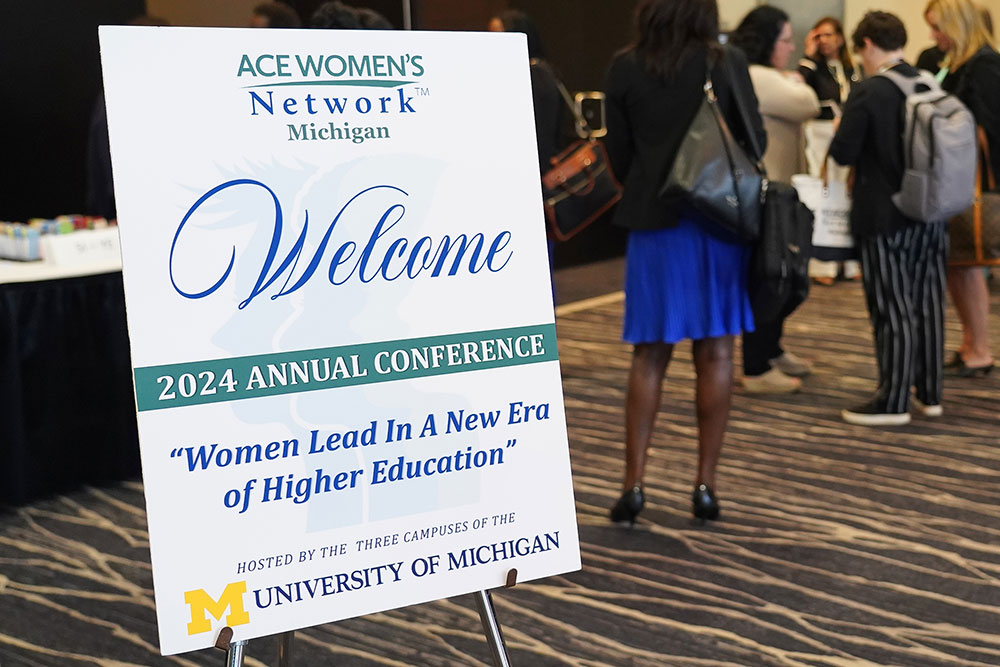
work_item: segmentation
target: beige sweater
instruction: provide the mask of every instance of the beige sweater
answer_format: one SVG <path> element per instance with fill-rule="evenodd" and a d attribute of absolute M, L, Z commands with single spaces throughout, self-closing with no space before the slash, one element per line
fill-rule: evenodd
<path fill-rule="evenodd" d="M 820 110 L 819 101 L 815 92 L 810 86 L 773 68 L 754 64 L 749 66 L 749 72 L 759 104 L 759 108 L 768 137 L 767 148 L 763 160 L 770 179 L 788 182 L 793 174 L 806 172 L 803 141 L 801 128 L 804 121 L 817 117 Z"/>

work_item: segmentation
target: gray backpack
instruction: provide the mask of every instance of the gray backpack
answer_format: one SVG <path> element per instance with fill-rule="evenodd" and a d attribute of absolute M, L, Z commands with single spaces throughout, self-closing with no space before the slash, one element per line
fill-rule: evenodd
<path fill-rule="evenodd" d="M 934 77 L 922 70 L 917 77 L 907 77 L 890 70 L 880 74 L 893 82 L 905 95 L 905 123 L 903 141 L 905 171 L 900 191 L 892 197 L 893 204 L 907 217 L 924 222 L 944 221 L 972 206 L 976 173 L 976 122 L 968 108 L 956 97 L 943 91 Z"/>

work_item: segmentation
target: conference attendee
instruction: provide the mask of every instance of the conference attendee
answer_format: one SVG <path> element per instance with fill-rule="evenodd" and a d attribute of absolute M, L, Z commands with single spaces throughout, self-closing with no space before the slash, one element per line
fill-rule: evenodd
<path fill-rule="evenodd" d="M 250 23 L 250 27 L 261 28 L 298 28 L 303 26 L 301 20 L 295 9 L 283 2 L 275 1 L 261 3 L 255 6 L 252 12 Z"/>
<path fill-rule="evenodd" d="M 907 218 L 894 205 L 891 198 L 901 187 L 904 169 L 903 142 L 904 93 L 892 80 L 877 74 L 888 70 L 912 79 L 919 72 L 902 59 L 907 33 L 898 17 L 887 12 L 868 12 L 851 37 L 868 78 L 855 86 L 847 101 L 829 153 L 839 164 L 856 166 L 856 175 L 850 224 L 861 254 L 864 291 L 874 333 L 879 387 L 870 400 L 842 411 L 844 421 L 864 425 L 901 425 L 910 422 L 910 406 L 929 417 L 942 415 L 943 315 L 944 282 L 947 241 L 946 222 L 921 222 Z M 911 387 L 916 389 L 911 402 Z"/>
<path fill-rule="evenodd" d="M 338 0 L 331 0 L 322 4 L 314 11 L 309 20 L 309 27 L 313 28 L 334 29 L 368 29 L 391 30 L 395 27 L 381 14 L 373 10 L 346 5 Z"/>
<path fill-rule="evenodd" d="M 718 46 L 718 10 L 715 0 L 643 0 L 636 14 L 638 33 L 635 43 L 614 57 L 606 81 L 608 135 L 606 141 L 613 167 L 625 186 L 613 221 L 629 230 L 626 258 L 624 340 L 634 345 L 625 406 L 625 469 L 623 493 L 609 514 L 615 522 L 632 523 L 644 505 L 643 480 L 648 449 L 661 400 L 662 384 L 676 342 L 691 338 L 696 380 L 695 398 L 698 429 L 698 464 L 692 497 L 692 513 L 697 519 L 708 520 L 719 517 L 716 477 L 730 406 L 733 371 L 733 336 L 753 326 L 746 281 L 750 247 L 718 237 L 715 222 L 692 210 L 666 205 L 657 194 L 703 99 L 708 67 L 720 110 L 736 137 L 746 144 L 751 130 L 762 147 L 767 142 L 742 51 Z M 743 94 L 753 130 L 746 129 L 734 95 Z"/>
<path fill-rule="evenodd" d="M 540 172 L 544 173 L 552 167 L 551 158 L 560 153 L 572 141 L 572 122 L 569 109 L 559 89 L 560 83 L 547 55 L 539 30 L 535 24 L 525 13 L 518 10 L 506 10 L 491 18 L 487 28 L 492 32 L 517 32 L 526 35 L 528 55 L 530 62 L 530 74 Z"/>
<path fill-rule="evenodd" d="M 861 79 L 861 73 L 854 65 L 847 46 L 842 25 L 838 19 L 829 16 L 818 19 L 806 38 L 804 56 L 799 62 L 798 71 L 820 100 L 821 110 L 819 117 L 805 124 L 805 145 L 809 173 L 815 177 L 821 176 L 831 140 L 834 132 L 833 123 L 854 84 Z M 860 265 L 854 258 L 853 248 L 834 248 L 814 245 L 808 271 L 814 282 L 828 286 L 833 284 L 839 275 L 848 280 L 860 278 Z M 846 178 L 846 174 L 832 172 L 827 174 L 828 178 Z"/>
<path fill-rule="evenodd" d="M 789 183 L 793 174 L 805 172 L 802 130 L 803 122 L 819 115 L 820 107 L 816 93 L 797 73 L 785 71 L 795 48 L 789 16 L 780 8 L 764 5 L 750 11 L 729 38 L 729 42 L 743 51 L 749 62 L 749 73 L 760 108 L 768 140 L 763 162 L 770 179 Z M 756 321 L 754 331 L 743 333 L 743 386 L 748 393 L 754 394 L 795 392 L 801 388 L 801 379 L 812 371 L 807 361 L 783 349 L 781 343 L 784 321 L 782 317 L 774 321 Z"/>
<path fill-rule="evenodd" d="M 327 29 L 363 29 L 361 18 L 357 10 L 353 7 L 348 6 L 338 0 L 321 3 L 309 18 L 309 27 Z"/>
<path fill-rule="evenodd" d="M 530 65 L 530 75 L 540 176 L 553 167 L 552 159 L 563 151 L 575 138 L 572 128 L 571 112 L 560 88 L 561 84 L 552 65 L 548 62 L 545 48 L 539 30 L 533 21 L 524 12 L 510 9 L 492 17 L 488 24 L 488 30 L 492 32 L 515 32 L 525 34 Z M 552 268 L 555 245 L 550 238 L 548 245 L 550 272 Z M 550 279 L 550 284 L 555 296 L 554 280 Z"/>
<path fill-rule="evenodd" d="M 832 120 L 846 99 L 853 85 L 861 79 L 860 73 L 856 70 L 847 45 L 842 25 L 838 19 L 828 16 L 820 19 L 808 34 L 803 58 L 799 61 L 798 70 L 807 85 L 814 89 L 822 107 L 819 119 Z"/>
<path fill-rule="evenodd" d="M 991 44 L 991 35 L 983 8 L 970 0 L 932 0 L 926 6 L 924 15 L 938 44 L 947 51 L 942 66 L 942 87 L 960 98 L 972 112 L 977 122 L 985 131 L 993 173 L 1000 174 L 1000 56 Z M 947 275 L 948 289 L 962 325 L 962 342 L 947 363 L 959 375 L 966 377 L 982 377 L 988 374 L 995 364 L 990 345 L 988 322 L 989 318 L 989 293 L 983 268 L 976 266 L 950 266 Z M 987 170 L 983 164 L 984 190 L 988 189 Z"/>

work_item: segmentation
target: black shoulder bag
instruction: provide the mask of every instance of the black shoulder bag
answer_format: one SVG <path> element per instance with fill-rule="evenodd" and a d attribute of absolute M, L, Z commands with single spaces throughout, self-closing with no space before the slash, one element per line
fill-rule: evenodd
<path fill-rule="evenodd" d="M 666 202 L 691 206 L 716 223 L 723 236 L 747 243 L 756 240 L 759 234 L 765 179 L 762 166 L 757 159 L 749 155 L 733 136 L 719 108 L 711 78 L 715 57 L 711 52 L 707 61 L 703 100 L 681 144 L 667 177 L 658 194 Z"/>
<path fill-rule="evenodd" d="M 765 177 L 762 194 L 764 199 L 759 236 L 751 254 L 748 276 L 748 293 L 755 319 L 759 322 L 773 322 L 788 316 L 808 297 L 810 283 L 807 264 L 812 253 L 813 214 L 799 199 L 797 192 L 790 184 L 768 180 L 762 163 L 760 168 Z M 744 97 L 729 63 L 727 69 L 733 85 L 733 94 L 747 133 L 748 139 L 755 154 L 762 155 L 751 124 Z"/>

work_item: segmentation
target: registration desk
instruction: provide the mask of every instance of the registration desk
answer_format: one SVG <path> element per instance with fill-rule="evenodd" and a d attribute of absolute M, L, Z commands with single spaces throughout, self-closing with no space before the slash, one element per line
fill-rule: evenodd
<path fill-rule="evenodd" d="M 107 262 L 68 268 L 0 260 L 0 505 L 15 505 L 88 484 L 101 484 L 139 476 L 139 453 L 120 263 Z"/>

